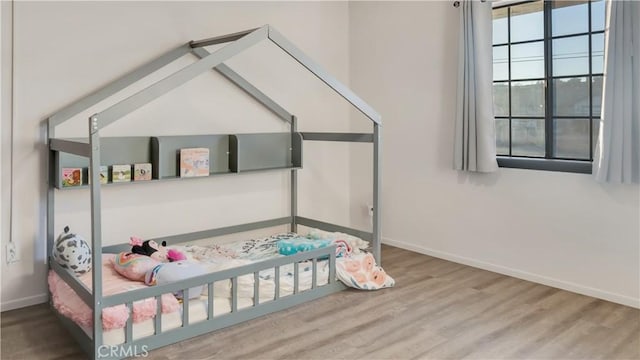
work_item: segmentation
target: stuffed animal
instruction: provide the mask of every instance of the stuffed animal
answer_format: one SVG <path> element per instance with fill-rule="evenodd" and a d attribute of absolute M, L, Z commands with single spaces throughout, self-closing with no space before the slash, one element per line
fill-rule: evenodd
<path fill-rule="evenodd" d="M 52 252 L 53 260 L 57 262 L 63 268 L 71 270 L 77 275 L 83 274 L 91 270 L 92 262 L 91 249 L 86 240 L 79 235 L 70 232 L 69 226 L 66 226 L 55 242 Z"/>
<path fill-rule="evenodd" d="M 132 253 L 148 256 L 155 260 L 162 262 L 170 262 L 182 260 L 186 260 L 186 256 L 179 251 L 174 249 L 170 249 L 166 248 L 166 241 L 164 241 L 160 244 L 152 240 L 148 240 L 144 241 L 137 237 L 130 237 L 130 243 L 132 246 Z"/>
<path fill-rule="evenodd" d="M 160 262 L 148 256 L 126 252 L 122 252 L 112 257 L 112 264 L 115 271 L 129 280 L 140 281 L 144 282 L 146 273 L 162 262 Z"/>
<path fill-rule="evenodd" d="M 150 285 L 160 285 L 172 283 L 189 278 L 205 274 L 207 273 L 206 269 L 201 265 L 197 263 L 186 261 L 175 261 L 177 262 L 163 263 L 156 266 L 152 269 L 148 271 L 145 277 L 145 284 Z M 187 296 L 190 299 L 196 298 L 200 297 L 204 287 L 204 285 L 189 288 Z M 179 299 L 183 299 L 184 295 L 181 290 L 173 294 Z"/>

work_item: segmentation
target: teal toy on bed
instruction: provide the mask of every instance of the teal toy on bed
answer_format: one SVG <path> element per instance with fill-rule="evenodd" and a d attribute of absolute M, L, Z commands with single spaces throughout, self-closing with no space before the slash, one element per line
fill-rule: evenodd
<path fill-rule="evenodd" d="M 278 253 L 282 255 L 293 255 L 300 252 L 304 252 L 318 249 L 326 247 L 331 245 L 333 243 L 329 240 L 314 240 L 303 237 L 294 237 L 296 238 L 285 239 L 279 240 L 277 243 Z"/>

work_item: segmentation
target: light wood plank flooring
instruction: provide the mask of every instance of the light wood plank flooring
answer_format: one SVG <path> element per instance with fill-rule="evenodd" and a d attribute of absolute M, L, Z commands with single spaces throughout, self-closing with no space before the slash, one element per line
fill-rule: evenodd
<path fill-rule="evenodd" d="M 281 312 L 153 351 L 148 356 L 152 359 L 640 359 L 640 311 L 635 309 L 411 252 L 391 247 L 383 246 L 383 266 L 396 279 L 397 287 L 375 292 L 349 290 Z M 45 304 L 2 313 L 2 359 L 84 359 L 81 351 Z"/>

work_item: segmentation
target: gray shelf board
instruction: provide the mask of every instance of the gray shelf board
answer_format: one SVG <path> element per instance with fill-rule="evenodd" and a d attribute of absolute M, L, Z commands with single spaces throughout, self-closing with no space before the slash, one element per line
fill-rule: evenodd
<path fill-rule="evenodd" d="M 132 165 L 138 163 L 152 163 L 151 142 L 151 137 L 131 136 L 133 137 L 105 137 L 100 139 L 100 158 L 102 166 L 109 166 L 121 164 Z M 62 189 L 62 168 L 83 168 L 83 173 L 84 181 L 87 181 L 88 177 L 89 158 L 84 157 L 59 151 L 53 150 L 55 153 L 55 186 Z M 87 138 L 75 138 L 73 139 L 60 139 L 86 143 L 88 142 Z"/>
<path fill-rule="evenodd" d="M 157 180 L 163 181 L 182 180 L 200 179 L 214 177 L 218 176 L 231 175 L 235 174 L 234 172 L 230 171 L 214 171 L 216 172 L 212 172 L 207 176 L 191 177 L 169 176 L 165 176 Z"/>
<path fill-rule="evenodd" d="M 105 184 L 100 185 L 104 187 L 121 186 L 131 185 L 134 184 L 155 183 L 162 180 L 155 179 L 151 179 L 153 180 L 137 181 L 114 182 L 110 182 Z M 64 190 L 62 191 L 70 190 L 87 189 L 89 188 L 89 184 L 84 184 L 79 186 L 61 187 L 56 187 L 57 190 Z"/>
<path fill-rule="evenodd" d="M 160 179 L 155 179 L 143 181 L 115 182 L 110 182 L 101 186 L 109 187 L 114 186 L 133 185 L 163 182 L 191 180 L 198 179 L 206 179 L 214 177 L 234 175 L 240 175 L 248 173 L 267 172 L 272 171 L 302 169 L 302 167 L 295 167 L 278 167 L 244 170 L 240 172 L 234 172 L 230 171 L 226 172 L 212 172 L 209 176 L 191 177 L 168 176 Z M 80 186 L 62 187 L 58 187 L 55 189 L 64 191 L 69 190 L 89 189 L 89 184 L 84 184 Z"/>
<path fill-rule="evenodd" d="M 255 169 L 265 169 L 301 166 L 302 154 L 302 144 L 300 133 L 283 132 L 281 133 L 263 133 L 241 134 L 233 134 L 229 136 L 231 153 L 230 160 L 230 170 L 235 171 L 242 172 Z"/>
<path fill-rule="evenodd" d="M 164 136 L 152 137 L 151 140 L 153 163 L 158 165 L 153 170 L 153 177 L 157 179 L 171 178 L 179 175 L 179 168 L 180 160 L 179 153 L 181 149 L 188 148 L 205 148 L 209 149 L 210 155 L 210 173 L 226 173 L 229 169 L 229 135 L 181 135 L 179 136 Z"/>
<path fill-rule="evenodd" d="M 246 173 L 265 172 L 269 171 L 286 170 L 295 170 L 302 169 L 302 167 L 300 166 L 290 166 L 288 167 L 271 167 L 267 168 L 249 169 L 242 170 L 237 173 L 238 174 Z"/>

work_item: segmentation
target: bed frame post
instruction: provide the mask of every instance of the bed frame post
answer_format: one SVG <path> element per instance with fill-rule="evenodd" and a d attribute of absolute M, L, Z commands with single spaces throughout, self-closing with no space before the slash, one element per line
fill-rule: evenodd
<path fill-rule="evenodd" d="M 56 180 L 55 177 L 54 165 L 55 161 L 55 153 L 50 148 L 51 139 L 55 137 L 55 127 L 52 123 L 51 117 L 47 121 L 47 136 L 46 134 L 47 142 L 47 167 L 48 171 L 47 178 L 47 202 L 46 225 L 46 248 L 45 255 L 46 253 L 45 263 L 48 263 L 51 256 L 55 234 L 55 194 L 54 185 Z"/>
<path fill-rule="evenodd" d="M 297 213 L 297 190 L 298 185 L 297 176 L 297 169 L 293 168 L 291 171 L 291 226 L 291 232 L 297 232 L 297 225 L 296 221 Z M 294 114 L 291 117 L 291 133 L 292 137 L 291 142 L 291 146 L 293 146 L 294 141 L 293 137 L 296 136 L 297 128 L 297 118 Z"/>
<path fill-rule="evenodd" d="M 98 117 L 94 115 L 89 118 L 89 137 L 90 153 L 89 172 L 91 200 L 91 222 L 92 252 L 92 286 L 93 308 L 93 351 L 92 358 L 97 360 L 100 356 L 100 351 L 102 344 L 102 308 L 101 304 L 102 294 L 102 250 L 101 227 L 101 207 L 100 156 L 100 143 Z"/>
<path fill-rule="evenodd" d="M 381 264 L 381 211 L 380 203 L 381 185 L 381 125 L 378 123 L 374 123 L 374 134 L 373 141 L 374 139 L 373 156 L 373 221 L 372 240 L 373 252 L 375 259 L 378 264 Z"/>

